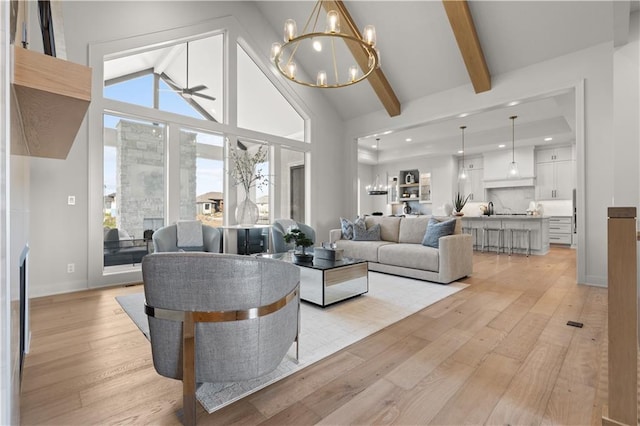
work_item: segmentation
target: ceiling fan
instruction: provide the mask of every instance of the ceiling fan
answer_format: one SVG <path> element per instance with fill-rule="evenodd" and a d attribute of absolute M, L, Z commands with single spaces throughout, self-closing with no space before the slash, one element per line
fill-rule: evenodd
<path fill-rule="evenodd" d="M 189 44 L 187 41 L 186 46 L 186 87 L 182 88 L 177 84 L 169 77 L 163 73 L 164 81 L 170 86 L 172 90 L 176 92 L 186 99 L 190 99 L 195 96 L 214 101 L 216 100 L 216 98 L 199 92 L 208 88 L 207 86 L 202 84 L 197 86 L 189 87 Z"/>

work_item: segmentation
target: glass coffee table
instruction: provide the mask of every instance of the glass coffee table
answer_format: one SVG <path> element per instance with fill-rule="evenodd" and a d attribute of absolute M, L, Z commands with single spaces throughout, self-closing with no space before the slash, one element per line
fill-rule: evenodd
<path fill-rule="evenodd" d="M 300 268 L 300 296 L 302 300 L 324 307 L 340 301 L 354 297 L 368 292 L 368 265 L 365 259 L 344 258 L 338 261 L 334 261 L 314 258 L 312 262 L 294 262 L 292 252 L 271 254 L 262 256 L 292 263 Z"/>

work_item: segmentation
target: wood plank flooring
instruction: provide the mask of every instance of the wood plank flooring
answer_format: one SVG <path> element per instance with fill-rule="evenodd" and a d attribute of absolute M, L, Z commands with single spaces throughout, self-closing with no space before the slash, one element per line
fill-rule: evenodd
<path fill-rule="evenodd" d="M 532 257 L 474 253 L 474 275 L 462 281 L 471 286 L 283 380 L 211 415 L 198 406 L 198 424 L 294 425 L 389 424 L 411 425 L 440 424 L 599 424 L 607 395 L 607 289 L 576 285 L 575 250 L 553 247 L 548 255 Z M 101 289 L 41 298 L 32 300 L 32 352 L 26 357 L 21 402 L 22 425 L 150 424 L 175 426 L 181 422 L 181 382 L 160 377 L 153 368 L 149 343 L 117 305 L 114 296 L 142 291 L 140 286 Z M 585 323 L 581 329 L 565 325 L 569 319 Z"/>

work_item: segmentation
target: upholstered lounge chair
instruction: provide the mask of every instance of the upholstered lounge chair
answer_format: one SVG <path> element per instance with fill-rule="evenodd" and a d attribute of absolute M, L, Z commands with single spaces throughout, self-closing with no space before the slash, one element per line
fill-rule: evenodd
<path fill-rule="evenodd" d="M 222 252 L 222 233 L 219 228 L 202 225 L 202 244 L 193 246 L 181 246 L 178 240 L 177 224 L 173 224 L 161 228 L 155 231 L 152 236 L 154 252 L 167 252 L 190 251 L 200 251 L 216 253 Z"/>
<path fill-rule="evenodd" d="M 142 269 L 146 302 L 145 311 L 148 316 L 154 367 L 161 376 L 183 380 L 184 424 L 195 424 L 195 397 L 196 383 L 209 382 L 233 382 L 260 377 L 274 370 L 281 362 L 294 342 L 298 343 L 299 317 L 299 269 L 291 264 L 267 258 L 223 254 L 184 252 L 180 253 L 157 253 L 144 257 Z"/>

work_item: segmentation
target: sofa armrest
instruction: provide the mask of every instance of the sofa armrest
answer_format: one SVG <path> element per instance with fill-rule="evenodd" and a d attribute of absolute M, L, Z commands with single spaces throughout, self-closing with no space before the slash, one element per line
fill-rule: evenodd
<path fill-rule="evenodd" d="M 471 274 L 473 269 L 473 237 L 469 234 L 456 234 L 439 238 L 439 274 L 442 282 L 448 283 Z"/>
<path fill-rule="evenodd" d="M 329 242 L 332 243 L 333 243 L 341 239 L 342 237 L 342 233 L 341 229 L 331 229 L 330 232 Z"/>

